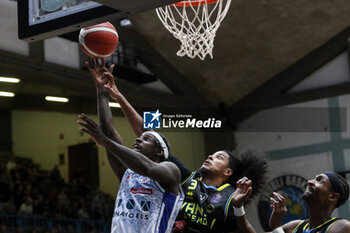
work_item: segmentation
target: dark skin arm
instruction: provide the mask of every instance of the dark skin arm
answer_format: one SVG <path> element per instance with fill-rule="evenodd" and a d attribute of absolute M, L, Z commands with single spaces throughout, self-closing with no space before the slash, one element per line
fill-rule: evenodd
<path fill-rule="evenodd" d="M 273 193 L 273 197 L 270 198 L 272 213 L 269 220 L 269 225 L 270 229 L 274 229 L 282 225 L 281 223 L 285 216 L 287 212 L 287 209 L 285 205 L 285 199 L 281 194 L 274 192 Z"/>
<path fill-rule="evenodd" d="M 240 208 L 249 197 L 252 191 L 252 181 L 247 178 L 248 177 L 243 177 L 243 178 L 237 181 L 236 186 L 235 194 L 233 198 L 232 197 L 233 206 L 236 208 Z M 238 232 L 241 233 L 256 233 L 255 229 L 252 226 L 249 222 L 245 214 L 244 216 L 236 216 L 235 218 L 237 226 Z"/>
<path fill-rule="evenodd" d="M 256 231 L 253 227 L 249 222 L 245 214 L 244 216 L 240 217 L 236 217 L 237 226 L 238 230 L 237 233 L 256 233 Z M 282 228 L 283 229 L 285 233 L 293 233 L 294 229 L 301 223 L 301 220 L 295 220 L 283 225 Z M 269 232 L 265 232 L 268 233 L 273 233 L 273 231 Z M 334 232 L 332 232 L 328 231 L 327 233 L 329 232 L 332 233 Z M 335 232 L 334 233 L 338 233 L 339 232 Z M 341 230 L 339 233 L 342 232 Z M 345 232 L 348 233 L 350 232 Z M 234 233 L 233 231 L 232 233 Z"/>
<path fill-rule="evenodd" d="M 149 158 L 142 154 L 117 143 L 110 139 L 104 134 L 100 128 L 94 121 L 84 114 L 78 116 L 80 120 L 77 122 L 82 128 L 80 130 L 90 135 L 94 141 L 98 144 L 103 146 L 114 154 L 124 165 L 140 175 L 146 176 L 159 182 L 168 191 L 178 195 L 179 191 L 180 176 L 180 172 L 178 168 L 173 163 L 169 162 L 164 162 L 158 163 L 151 160 Z"/>
<path fill-rule="evenodd" d="M 123 144 L 122 139 L 119 134 L 114 128 L 113 123 L 113 119 L 111 111 L 109 106 L 108 93 L 104 87 L 104 85 L 108 82 L 108 78 L 104 73 L 112 73 L 114 68 L 114 64 L 107 70 L 104 59 L 100 61 L 96 59 L 92 59 L 89 64 L 87 61 L 85 64 L 88 69 L 95 84 L 97 93 L 97 107 L 100 126 L 105 135 L 111 139 L 119 144 Z M 112 169 L 119 179 L 121 180 L 126 169 L 123 163 L 108 150 L 107 151 L 107 155 L 109 163 Z"/>
<path fill-rule="evenodd" d="M 280 227 L 281 225 L 285 233 L 292 233 L 297 226 L 301 223 L 301 220 L 295 220 L 287 223 L 283 225 L 282 224 L 282 220 L 283 220 L 287 212 L 287 209 L 285 205 L 285 199 L 281 194 L 274 192 L 273 193 L 273 197 L 270 198 L 271 206 L 273 210 L 269 220 L 269 223 L 270 229 L 274 229 Z"/>
<path fill-rule="evenodd" d="M 236 222 L 238 230 L 237 233 L 256 233 L 255 229 L 252 226 L 249 222 L 246 216 L 247 215 L 242 215 L 244 216 L 238 217 L 236 215 Z"/>
<path fill-rule="evenodd" d="M 93 60 L 92 65 L 88 63 L 86 64 L 91 74 L 95 84 L 97 88 L 98 98 L 99 107 L 98 108 L 101 127 L 104 133 L 113 140 L 118 138 L 118 136 L 113 136 L 116 132 L 113 126 L 111 113 L 107 103 L 105 102 L 108 100 L 105 94 L 106 92 L 116 101 L 120 104 L 122 110 L 134 132 L 138 138 L 144 131 L 148 131 L 150 129 L 143 129 L 143 120 L 142 118 L 127 100 L 120 92 L 117 87 L 114 81 L 114 77 L 112 74 L 113 68 L 113 64 L 109 70 L 105 69 L 104 60 L 101 61 L 102 66 L 97 66 L 98 62 L 97 60 Z M 121 179 L 126 168 L 122 169 L 120 163 L 115 156 L 111 155 L 111 153 L 107 151 L 108 158 L 111 165 L 114 171 Z M 182 169 L 182 175 L 187 178 L 190 172 L 182 163 L 182 162 L 172 155 L 170 155 L 169 160 L 175 163 L 178 167 Z M 117 140 L 114 141 L 118 142 Z"/>
<path fill-rule="evenodd" d="M 252 191 L 252 181 L 245 177 L 241 178 L 236 184 L 236 189 L 235 194 L 232 200 L 234 208 L 240 208 L 249 197 Z M 253 227 L 249 222 L 245 214 L 242 216 L 237 216 L 235 217 L 237 226 L 237 229 L 239 233 L 256 233 L 256 231 Z M 302 220 L 295 220 L 297 221 L 292 221 L 282 226 L 283 230 L 287 233 L 292 233 L 295 228 L 301 221 Z M 285 214 L 285 212 L 284 215 L 278 215 L 279 219 L 275 216 L 272 220 L 276 223 L 283 220 Z M 280 202 L 280 205 L 278 205 L 278 213 L 279 213 L 283 212 L 283 206 Z M 282 225 L 276 225 L 276 227 L 271 229 L 274 229 Z M 282 201 L 281 197 L 278 200 Z M 282 220 L 281 217 L 282 216 Z"/>
<path fill-rule="evenodd" d="M 114 76 L 113 78 L 112 72 L 106 72 L 105 75 L 108 79 L 108 81 L 104 87 L 108 92 L 111 97 L 120 104 L 120 105 L 125 117 L 126 117 L 136 136 L 139 137 L 144 131 L 148 131 L 147 129 L 143 129 L 143 119 L 120 92 L 117 87 L 114 81 Z"/>
<path fill-rule="evenodd" d="M 297 226 L 303 221 L 301 220 L 295 220 L 290 222 L 289 222 L 283 225 L 282 224 L 282 229 L 283 229 L 285 233 L 292 233 Z"/>
<path fill-rule="evenodd" d="M 104 72 L 104 76 L 107 81 L 106 85 L 104 85 L 105 89 L 114 100 L 119 103 L 123 112 L 125 117 L 126 117 L 136 136 L 139 137 L 142 133 L 146 131 L 150 131 L 150 129 L 144 129 L 143 126 L 143 120 L 142 118 L 127 100 L 121 93 L 118 89 L 114 81 L 114 77 L 111 72 Z M 186 167 L 179 159 L 172 155 L 169 155 L 169 156 L 168 160 L 174 163 L 180 168 L 183 180 L 187 178 L 191 173 Z"/>

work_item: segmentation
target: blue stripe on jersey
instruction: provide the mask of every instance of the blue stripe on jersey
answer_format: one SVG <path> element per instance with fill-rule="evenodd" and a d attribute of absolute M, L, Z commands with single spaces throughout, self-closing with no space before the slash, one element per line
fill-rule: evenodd
<path fill-rule="evenodd" d="M 226 222 L 227 213 L 228 215 L 228 210 L 231 200 L 235 194 L 235 192 L 233 192 L 228 199 L 227 203 L 226 201 L 225 210 L 225 220 Z"/>
<path fill-rule="evenodd" d="M 159 189 L 157 190 L 163 193 L 165 192 L 164 188 L 162 188 L 160 184 L 157 182 L 153 180 L 154 185 L 155 183 L 155 188 Z"/>
<path fill-rule="evenodd" d="M 158 233 L 165 233 L 168 227 L 168 225 L 169 219 L 173 211 L 177 197 L 175 194 L 171 193 L 170 193 L 166 191 L 164 194 L 163 200 L 164 206 L 165 204 L 164 209 L 160 224 L 159 225 Z M 180 193 L 179 194 L 180 196 Z"/>
<path fill-rule="evenodd" d="M 195 174 L 195 172 L 192 172 L 190 176 L 185 179 L 181 184 L 182 185 L 186 183 L 189 179 L 192 179 Z"/>
<path fill-rule="evenodd" d="M 209 186 L 205 184 L 202 182 L 205 188 L 210 188 L 216 190 L 217 188 L 213 186 Z"/>

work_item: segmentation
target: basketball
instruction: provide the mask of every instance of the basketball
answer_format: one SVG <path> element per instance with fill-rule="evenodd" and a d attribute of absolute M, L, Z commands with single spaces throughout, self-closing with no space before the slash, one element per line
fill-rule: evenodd
<path fill-rule="evenodd" d="M 118 43 L 119 39 L 118 34 L 114 26 L 108 22 L 103 23 L 99 24 L 93 26 L 87 27 L 80 30 L 79 39 L 79 43 L 84 53 L 90 57 L 97 58 L 104 58 L 109 56 L 116 50 Z"/>

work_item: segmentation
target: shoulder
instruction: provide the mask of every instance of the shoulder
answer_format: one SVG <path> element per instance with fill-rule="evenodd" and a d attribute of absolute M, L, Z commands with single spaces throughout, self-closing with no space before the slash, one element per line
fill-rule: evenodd
<path fill-rule="evenodd" d="M 167 168 L 172 170 L 175 171 L 179 171 L 178 167 L 173 163 L 168 161 L 163 161 L 165 162 L 158 163 L 162 166 L 168 167 Z"/>
<path fill-rule="evenodd" d="M 350 233 L 350 222 L 348 220 L 344 219 L 338 219 L 332 224 L 331 224 L 327 230 L 327 233 Z"/>
<path fill-rule="evenodd" d="M 224 191 L 230 193 L 234 193 L 236 190 L 236 188 L 230 184 L 226 183 L 228 184 L 223 185 L 224 187 L 223 186 L 222 191 Z"/>
<path fill-rule="evenodd" d="M 179 183 L 180 181 L 181 174 L 179 169 L 174 163 L 166 161 L 162 162 L 161 161 L 160 165 L 166 167 L 164 168 L 169 169 L 170 172 L 175 176 Z"/>
<path fill-rule="evenodd" d="M 187 186 L 191 183 L 192 183 L 192 181 L 195 176 L 195 172 L 191 172 L 188 176 L 182 178 L 181 183 L 182 187 L 186 187 Z"/>
<path fill-rule="evenodd" d="M 292 233 L 298 226 L 304 222 L 304 220 L 295 220 L 291 221 L 283 225 L 282 227 L 285 232 L 286 233 Z"/>

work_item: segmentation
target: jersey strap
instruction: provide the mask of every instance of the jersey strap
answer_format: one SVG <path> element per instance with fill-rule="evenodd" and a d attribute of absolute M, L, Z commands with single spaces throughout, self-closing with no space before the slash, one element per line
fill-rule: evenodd
<path fill-rule="evenodd" d="M 181 184 L 181 185 L 185 184 L 188 180 L 192 179 L 195 174 L 195 172 L 193 172 L 187 177 L 188 178 L 184 180 Z"/>
<path fill-rule="evenodd" d="M 334 224 L 335 221 L 339 220 L 339 218 L 335 218 L 335 217 L 326 221 L 320 225 L 312 229 L 307 230 L 307 229 L 309 226 L 309 221 L 307 220 L 305 220 L 298 225 L 294 230 L 293 233 L 326 233 L 331 225 Z"/>

